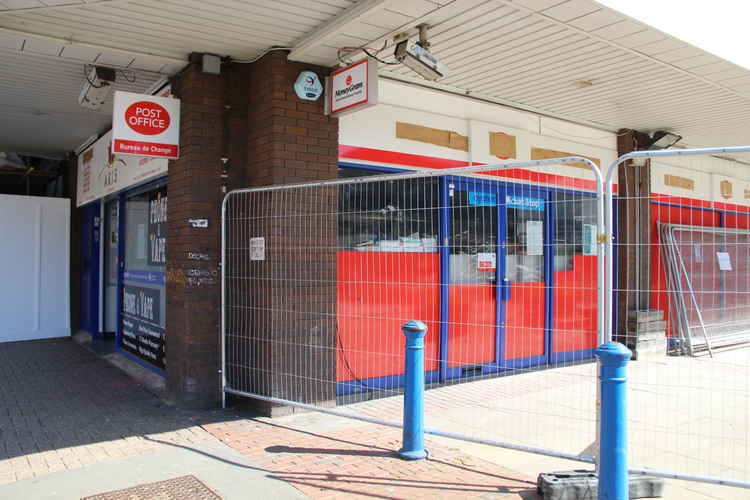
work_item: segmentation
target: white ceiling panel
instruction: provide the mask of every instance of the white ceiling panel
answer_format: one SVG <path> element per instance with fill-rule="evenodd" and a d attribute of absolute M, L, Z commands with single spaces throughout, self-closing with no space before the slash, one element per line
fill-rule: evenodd
<path fill-rule="evenodd" d="M 437 83 L 425 82 L 404 66 L 380 66 L 381 75 L 500 102 L 611 130 L 628 127 L 649 131 L 655 128 L 672 128 L 693 145 L 750 142 L 750 72 L 589 0 L 417 0 L 406 2 L 373 0 L 165 0 L 0 0 L 0 105 L 45 138 L 24 135 L 6 126 L 0 130 L 0 151 L 18 143 L 32 149 L 35 139 L 46 152 L 56 140 L 64 151 L 107 125 L 108 113 L 84 113 L 76 103 L 86 62 L 130 69 L 136 77 L 136 83 L 117 82 L 139 92 L 162 75 L 180 71 L 191 52 L 209 52 L 240 59 L 252 59 L 271 46 L 295 47 L 293 59 L 326 66 L 337 65 L 337 52 L 342 46 L 384 48 L 380 56 L 391 61 L 394 35 L 406 31 L 416 39 L 416 24 L 427 23 L 431 51 L 448 67 L 448 76 Z M 69 128 L 58 126 L 65 118 L 72 124 Z M 351 58 L 362 57 L 362 51 L 346 55 Z"/>

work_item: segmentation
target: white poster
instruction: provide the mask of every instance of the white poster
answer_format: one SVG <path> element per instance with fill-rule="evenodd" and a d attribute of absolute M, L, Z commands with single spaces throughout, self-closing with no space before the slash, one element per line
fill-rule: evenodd
<path fill-rule="evenodd" d="M 92 145 L 78 156 L 77 207 L 147 180 L 166 174 L 168 167 L 168 160 L 164 158 L 156 158 L 114 155 L 111 151 L 111 132 L 108 132 Z"/>
<path fill-rule="evenodd" d="M 251 261 L 265 261 L 265 237 L 252 237 L 249 242 L 250 258 Z"/>
<path fill-rule="evenodd" d="M 717 260 L 720 270 L 725 271 L 732 271 L 732 266 L 730 257 L 729 253 L 725 252 L 716 252 Z"/>
<path fill-rule="evenodd" d="M 543 221 L 526 221 L 526 254 L 531 256 L 536 255 L 543 255 Z"/>

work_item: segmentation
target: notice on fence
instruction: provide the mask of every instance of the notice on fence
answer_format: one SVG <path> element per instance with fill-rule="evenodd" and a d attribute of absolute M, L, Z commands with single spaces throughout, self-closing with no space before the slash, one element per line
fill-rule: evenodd
<path fill-rule="evenodd" d="M 717 252 L 716 254 L 719 267 L 720 270 L 725 271 L 732 271 L 732 266 L 730 257 L 729 253 L 725 252 Z"/>

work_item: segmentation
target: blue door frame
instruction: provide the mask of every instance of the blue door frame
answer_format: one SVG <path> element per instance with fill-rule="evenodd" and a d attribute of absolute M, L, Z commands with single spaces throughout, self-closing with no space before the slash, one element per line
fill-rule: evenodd
<path fill-rule="evenodd" d="M 83 206 L 82 229 L 82 245 L 81 250 L 82 259 L 80 301 L 80 324 L 81 328 L 91 334 L 93 339 L 100 337 L 99 326 L 99 299 L 100 261 L 101 218 L 99 201 Z"/>
<path fill-rule="evenodd" d="M 451 235 L 451 189 L 462 189 L 495 195 L 497 215 L 496 239 L 495 304 L 496 308 L 495 361 L 478 365 L 479 371 L 474 373 L 478 375 L 545 364 L 550 361 L 552 350 L 554 263 L 554 236 L 555 206 L 551 199 L 556 189 L 530 185 L 509 183 L 492 179 L 485 179 L 448 176 L 442 178 L 441 191 L 440 232 L 439 239 L 443 243 L 440 247 L 441 279 L 440 358 L 439 377 L 440 381 L 462 377 L 462 367 L 448 367 L 448 355 L 450 347 L 449 330 L 450 319 L 449 314 L 450 259 Z M 545 249 L 543 266 L 545 289 L 544 354 L 525 358 L 505 359 L 505 336 L 504 325 L 506 317 L 506 301 L 511 300 L 510 291 L 510 283 L 506 278 L 507 203 L 506 198 L 507 193 L 518 194 L 523 197 L 544 199 L 545 205 L 543 218 L 544 224 L 543 244 Z"/>

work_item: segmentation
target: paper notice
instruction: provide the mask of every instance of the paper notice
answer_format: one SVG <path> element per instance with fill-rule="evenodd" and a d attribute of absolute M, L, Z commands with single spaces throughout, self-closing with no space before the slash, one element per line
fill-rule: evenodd
<path fill-rule="evenodd" d="M 717 260 L 719 265 L 719 269 L 723 271 L 732 271 L 732 266 L 730 256 L 727 252 L 716 252 Z"/>

